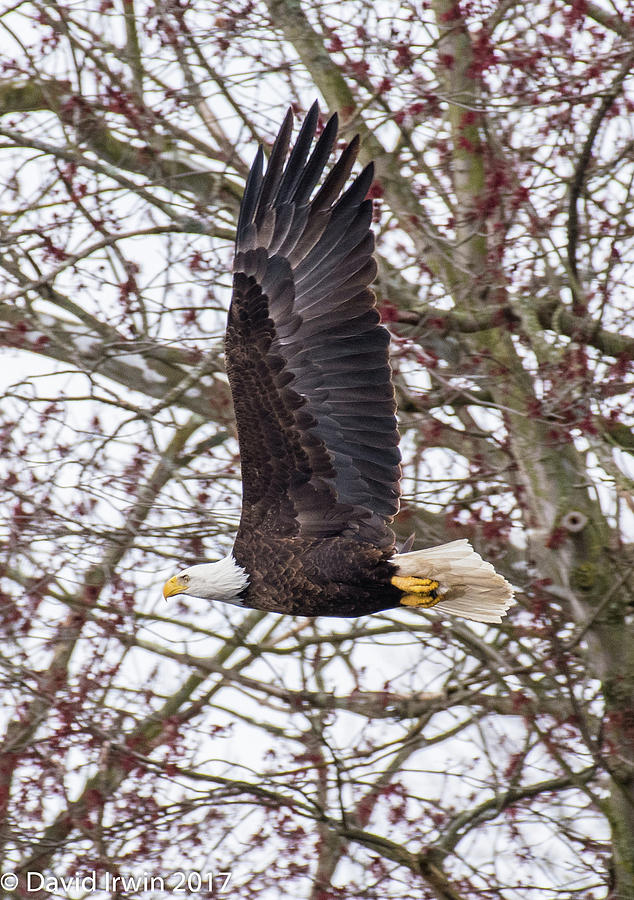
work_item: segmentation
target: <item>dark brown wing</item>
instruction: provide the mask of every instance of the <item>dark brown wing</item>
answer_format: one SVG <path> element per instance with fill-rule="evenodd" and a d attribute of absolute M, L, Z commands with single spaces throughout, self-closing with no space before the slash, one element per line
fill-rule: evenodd
<path fill-rule="evenodd" d="M 339 197 L 358 152 L 358 137 L 348 145 L 312 199 L 337 134 L 337 116 L 331 117 L 309 157 L 318 117 L 316 103 L 308 114 L 285 167 L 293 119 L 289 110 L 272 150 L 265 175 L 262 171 L 263 153 L 260 147 L 247 180 L 238 223 L 233 293 L 226 334 L 226 361 L 238 425 L 243 485 L 243 507 L 239 536 L 253 530 L 287 536 L 324 537 L 340 534 L 355 535 L 384 547 L 394 541 L 388 525 L 398 510 L 400 467 L 394 397 L 388 360 L 389 334 L 379 323 L 374 294 L 368 287 L 376 275 L 370 201 L 365 199 L 374 171 L 370 164 Z"/>

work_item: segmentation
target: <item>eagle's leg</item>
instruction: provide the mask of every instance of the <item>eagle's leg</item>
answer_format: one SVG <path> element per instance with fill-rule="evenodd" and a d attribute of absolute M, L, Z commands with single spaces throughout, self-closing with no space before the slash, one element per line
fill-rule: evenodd
<path fill-rule="evenodd" d="M 403 577 L 401 576 L 394 576 L 390 579 L 392 584 L 404 593 L 400 600 L 400 605 L 416 608 L 429 608 L 434 606 L 442 600 L 443 596 L 439 591 L 439 583 L 433 579 L 410 576 Z"/>

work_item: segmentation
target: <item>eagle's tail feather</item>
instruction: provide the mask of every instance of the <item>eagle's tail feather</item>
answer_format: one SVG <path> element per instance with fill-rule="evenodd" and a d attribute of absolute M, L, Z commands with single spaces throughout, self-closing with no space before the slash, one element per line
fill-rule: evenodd
<path fill-rule="evenodd" d="M 467 540 L 463 539 L 421 550 L 396 554 L 390 559 L 397 567 L 398 576 L 431 579 L 439 583 L 438 594 L 441 599 L 433 604 L 426 602 L 420 604 L 428 607 L 433 605 L 435 609 L 468 619 L 488 623 L 499 622 L 514 601 L 511 585 L 487 562 L 473 549 Z M 407 602 L 403 605 L 417 605 Z"/>

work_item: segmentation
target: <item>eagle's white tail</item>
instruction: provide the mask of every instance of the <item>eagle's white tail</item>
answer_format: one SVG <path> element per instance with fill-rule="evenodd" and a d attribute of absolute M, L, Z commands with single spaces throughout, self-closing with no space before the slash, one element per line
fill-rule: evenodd
<path fill-rule="evenodd" d="M 492 623 L 500 621 L 514 601 L 512 587 L 499 573 L 474 550 L 465 538 L 429 548 L 394 555 L 390 560 L 398 567 L 398 575 L 432 579 L 439 582 L 439 592 L 444 597 L 433 608 L 437 610 L 480 622 Z"/>

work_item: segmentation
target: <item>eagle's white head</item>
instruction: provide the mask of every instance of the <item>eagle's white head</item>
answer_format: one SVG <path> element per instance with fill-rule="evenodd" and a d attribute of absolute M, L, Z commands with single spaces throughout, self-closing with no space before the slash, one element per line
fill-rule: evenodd
<path fill-rule="evenodd" d="M 163 594 L 166 599 L 174 595 L 181 594 L 214 601 L 222 601 L 241 605 L 237 598 L 240 593 L 248 584 L 249 579 L 245 570 L 238 564 L 230 553 L 228 556 L 215 562 L 206 563 L 193 566 L 182 571 L 168 580 L 163 589 Z"/>

